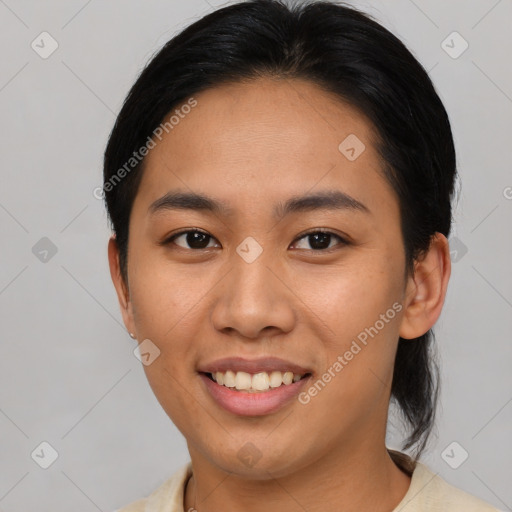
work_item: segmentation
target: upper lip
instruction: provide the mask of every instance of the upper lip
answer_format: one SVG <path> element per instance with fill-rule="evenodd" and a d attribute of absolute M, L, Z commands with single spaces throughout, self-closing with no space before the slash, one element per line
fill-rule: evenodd
<path fill-rule="evenodd" d="M 228 358 L 219 359 L 207 364 L 201 365 L 198 371 L 205 373 L 225 372 L 231 370 L 235 372 L 242 371 L 253 374 L 255 373 L 277 371 L 285 372 L 289 371 L 295 374 L 303 375 L 307 373 L 311 373 L 311 370 L 289 361 L 274 357 L 264 357 L 250 360 L 239 357 L 230 357 Z"/>

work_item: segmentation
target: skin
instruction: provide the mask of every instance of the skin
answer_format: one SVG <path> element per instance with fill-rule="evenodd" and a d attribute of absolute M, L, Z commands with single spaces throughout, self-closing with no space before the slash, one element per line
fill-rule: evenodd
<path fill-rule="evenodd" d="M 414 275 L 404 276 L 405 256 L 401 232 L 398 200 L 382 173 L 371 123 L 355 109 L 308 81 L 261 78 L 250 82 L 225 85 L 195 95 L 198 105 L 147 155 L 143 177 L 130 216 L 127 283 L 121 276 L 115 237 L 109 241 L 109 263 L 125 324 L 138 340 L 150 339 L 161 351 L 160 357 L 143 369 L 160 404 L 186 438 L 194 473 L 186 488 L 184 510 L 194 507 L 200 512 L 220 511 L 391 511 L 409 490 L 410 478 L 396 466 L 385 449 L 385 433 L 394 360 L 399 336 L 410 339 L 424 334 L 440 316 L 450 274 L 450 260 L 447 238 L 437 233 L 428 252 L 416 263 Z M 359 333 L 376 322 L 396 302 L 403 308 L 306 406 L 295 400 L 275 413 L 258 417 L 239 417 L 219 407 L 208 394 L 196 371 L 199 365 L 233 355 L 245 357 L 278 356 L 312 369 L 317 379 L 346 351 Z M 292 196 L 337 189 L 364 203 L 371 213 L 348 209 L 325 209 L 293 213 L 277 219 L 272 216 L 272 207 Z M 233 215 L 195 210 L 165 210 L 151 216 L 147 208 L 168 191 L 199 192 L 227 203 Z M 172 234 L 195 228 L 209 233 L 208 249 L 190 249 L 185 235 L 166 245 L 160 243 Z M 248 235 L 256 239 L 264 251 L 253 263 L 246 263 L 235 250 Z M 349 161 L 337 147 L 350 134 L 355 134 L 367 147 L 355 161 Z M 256 465 L 248 467 L 236 455 L 249 440 L 262 454 Z M 327 249 L 313 250 L 314 241 L 303 234 L 320 228 L 333 233 Z M 335 234 L 350 241 L 343 244 Z"/>

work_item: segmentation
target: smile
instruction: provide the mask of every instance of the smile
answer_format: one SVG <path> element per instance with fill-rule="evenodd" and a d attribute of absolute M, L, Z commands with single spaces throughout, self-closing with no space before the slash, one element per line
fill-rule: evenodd
<path fill-rule="evenodd" d="M 276 371 L 270 373 L 262 372 L 252 375 L 246 372 L 234 372 L 230 370 L 225 372 L 205 373 L 198 373 L 206 388 L 207 393 L 217 405 L 234 414 L 242 416 L 259 416 L 274 413 L 290 403 L 301 391 L 305 384 L 312 375 L 308 373 L 303 375 Z"/>
<path fill-rule="evenodd" d="M 252 375 L 250 373 L 241 371 L 236 372 L 229 370 L 225 372 L 217 372 L 209 374 L 214 381 L 223 386 L 240 391 L 255 392 L 263 392 L 280 387 L 284 385 L 289 385 L 302 379 L 306 374 L 295 374 L 291 372 L 271 371 L 273 372 L 259 372 Z"/>

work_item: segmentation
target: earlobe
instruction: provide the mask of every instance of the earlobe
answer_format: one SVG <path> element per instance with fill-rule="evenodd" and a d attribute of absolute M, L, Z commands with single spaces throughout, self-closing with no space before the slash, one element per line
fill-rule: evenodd
<path fill-rule="evenodd" d="M 434 325 L 441 313 L 445 298 L 449 279 L 451 272 L 451 264 L 448 240 L 440 233 L 436 233 L 432 238 L 429 249 L 420 259 L 415 262 L 414 274 L 409 277 L 404 298 L 404 312 L 399 332 L 400 337 L 407 339 L 412 339 L 422 336 Z"/>
<path fill-rule="evenodd" d="M 115 288 L 124 323 L 129 333 L 136 333 L 133 317 L 132 306 L 129 292 L 127 284 L 124 279 L 121 272 L 119 258 L 119 248 L 114 235 L 110 237 L 108 245 L 108 258 L 111 278 Z"/>

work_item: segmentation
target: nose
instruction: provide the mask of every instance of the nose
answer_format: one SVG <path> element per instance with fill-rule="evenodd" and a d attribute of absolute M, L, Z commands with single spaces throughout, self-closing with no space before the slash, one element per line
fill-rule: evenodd
<path fill-rule="evenodd" d="M 256 339 L 267 336 L 290 332 L 293 328 L 296 317 L 293 305 L 293 294 L 286 282 L 286 277 L 269 260 L 264 251 L 255 261 L 248 263 L 241 258 L 238 254 L 234 254 L 231 269 L 222 281 L 222 285 L 217 288 L 217 297 L 212 312 L 212 322 L 215 328 L 223 333 L 251 339 Z"/>

